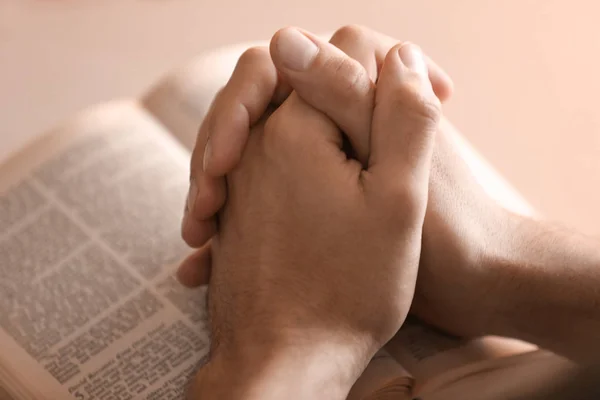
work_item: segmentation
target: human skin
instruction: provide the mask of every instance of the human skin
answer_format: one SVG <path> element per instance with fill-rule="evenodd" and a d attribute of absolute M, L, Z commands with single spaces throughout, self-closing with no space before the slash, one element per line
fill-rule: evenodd
<path fill-rule="evenodd" d="M 348 157 L 343 150 L 343 134 L 336 123 L 293 93 L 278 109 L 254 127 L 239 165 L 227 177 L 228 201 L 219 216 L 220 228 L 212 243 L 212 269 L 208 298 L 211 333 L 210 360 L 200 371 L 192 389 L 193 396 L 200 398 L 255 399 L 345 399 L 350 389 L 375 352 L 391 339 L 406 319 L 413 296 L 419 259 L 433 147 L 442 108 L 428 78 L 428 68 L 419 47 L 411 44 L 392 46 L 383 63 L 379 79 L 382 84 L 375 93 L 376 104 L 370 125 L 368 166 Z M 298 30 L 280 33 L 279 42 L 289 42 L 287 47 L 304 43 L 304 48 L 295 50 L 290 67 L 300 68 L 318 52 L 317 46 Z M 187 207 L 193 213 L 193 197 Z"/>
<path fill-rule="evenodd" d="M 496 334 L 524 339 L 579 361 L 587 361 L 598 357 L 594 343 L 600 332 L 597 286 L 600 282 L 599 269 L 600 257 L 596 240 L 568 231 L 549 222 L 516 216 L 503 209 L 485 195 L 453 148 L 443 122 L 439 128 L 429 188 L 429 200 L 423 231 L 423 242 L 418 279 L 412 312 L 428 322 L 448 331 L 461 335 Z M 351 27 L 341 31 L 358 43 L 360 50 L 344 48 L 360 62 L 342 61 L 331 56 L 326 45 L 319 42 L 319 57 L 328 57 L 329 62 L 320 61 L 302 71 L 292 71 L 286 68 L 282 54 L 277 51 L 277 34 L 271 45 L 272 62 L 268 57 L 255 55 L 251 63 L 238 65 L 233 79 L 223 92 L 227 94 L 227 104 L 216 101 L 208 121 L 222 120 L 241 104 L 253 115 L 261 115 L 267 106 L 261 108 L 257 97 L 268 105 L 277 87 L 277 74 L 308 103 L 340 119 L 351 116 L 342 122 L 336 121 L 339 126 L 368 126 L 373 104 L 369 87 L 375 86 L 373 76 L 377 76 L 377 62 L 370 66 L 365 60 L 377 60 L 377 53 L 388 47 L 388 42 L 361 28 Z M 204 186 L 199 190 L 193 214 L 187 217 L 206 222 L 223 203 L 225 194 L 216 189 L 220 176 L 236 165 L 237 149 L 243 149 L 249 126 L 242 130 L 235 130 L 243 125 L 234 126 L 221 123 L 211 129 L 211 160 L 204 170 L 202 166 L 206 139 L 201 133 L 192 167 Z M 179 276 L 190 285 L 206 282 L 210 248 L 206 246 L 184 263 Z M 195 232 L 184 225 L 184 236 L 189 243 L 196 245 L 201 242 Z M 266 85 L 256 85 L 257 77 L 264 80 L 270 73 L 273 90 Z M 258 88 L 267 88 L 260 96 L 248 96 L 248 92 L 256 94 Z M 366 149 L 355 149 L 357 155 L 369 153 Z M 355 72 L 356 67 L 362 67 L 366 72 Z M 353 140 L 353 146 L 360 146 L 360 140 Z M 347 112 L 349 103 L 353 105 L 352 113 Z M 251 97 L 255 103 L 245 104 Z M 339 77 L 340 70 L 347 76 Z"/>

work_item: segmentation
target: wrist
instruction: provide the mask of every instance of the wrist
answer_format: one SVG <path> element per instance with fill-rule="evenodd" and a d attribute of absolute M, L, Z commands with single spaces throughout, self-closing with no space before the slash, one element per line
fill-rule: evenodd
<path fill-rule="evenodd" d="M 462 330 L 457 328 L 457 333 L 463 336 L 499 335 L 499 329 L 504 323 L 507 308 L 512 307 L 509 303 L 517 301 L 514 297 L 514 276 L 512 271 L 520 262 L 520 246 L 521 226 L 527 218 L 515 214 L 497 205 L 489 209 L 484 214 L 485 218 L 478 221 L 466 235 L 469 245 L 461 254 L 460 262 L 466 266 L 465 273 L 459 277 L 466 292 L 464 296 L 465 302 L 463 310 L 466 314 L 466 318 L 461 320 Z"/>
<path fill-rule="evenodd" d="M 590 351 L 590 344 L 596 343 L 600 326 L 597 301 L 598 266 L 600 266 L 600 250 L 596 240 L 570 231 L 557 225 L 524 217 L 514 216 L 511 221 L 513 225 L 510 238 L 501 251 L 489 259 L 488 267 L 496 276 L 494 317 L 489 320 L 488 331 L 492 334 L 517 338 L 527 341 L 580 361 L 591 357 L 596 360 L 598 352 Z"/>
<path fill-rule="evenodd" d="M 558 319 L 561 309 L 572 307 L 574 313 L 581 309 L 580 296 L 584 291 L 577 292 L 567 289 L 570 282 L 577 281 L 577 273 L 570 268 L 570 263 L 577 263 L 577 245 L 572 236 L 564 235 L 561 229 L 531 218 L 510 214 L 505 220 L 502 228 L 503 236 L 497 240 L 493 246 L 488 246 L 481 265 L 488 271 L 491 283 L 489 315 L 486 326 L 486 333 L 497 335 L 514 337 L 531 341 L 535 338 L 523 334 L 527 329 L 522 329 L 522 325 L 535 325 L 535 321 L 542 322 L 542 315 L 552 315 L 551 319 Z M 582 264 L 581 273 L 585 269 Z"/>
<path fill-rule="evenodd" d="M 508 310 L 514 307 L 520 300 L 515 297 L 515 284 L 520 284 L 515 279 L 515 273 L 522 264 L 524 242 L 526 239 L 524 234 L 523 225 L 527 225 L 530 218 L 515 214 L 499 206 L 492 223 L 487 225 L 486 231 L 480 244 L 476 260 L 477 265 L 475 269 L 479 272 L 479 285 L 485 289 L 478 307 L 477 317 L 479 334 L 492 335 L 502 335 L 506 333 L 506 317 Z"/>
<path fill-rule="evenodd" d="M 327 341 L 314 342 L 309 345 L 302 345 L 289 341 L 276 341 L 267 344 L 247 343 L 236 345 L 221 346 L 212 353 L 210 361 L 199 371 L 192 388 L 195 398 L 219 398 L 252 400 L 256 399 L 265 400 L 285 398 L 290 399 L 345 399 L 352 386 L 366 365 L 371 356 L 339 342 Z"/>

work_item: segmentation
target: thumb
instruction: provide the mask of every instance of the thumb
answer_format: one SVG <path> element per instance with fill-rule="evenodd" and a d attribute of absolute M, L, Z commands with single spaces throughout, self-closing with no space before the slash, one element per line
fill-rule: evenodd
<path fill-rule="evenodd" d="M 272 39 L 270 49 L 273 62 L 285 80 L 305 102 L 329 117 L 347 136 L 359 160 L 366 166 L 369 153 L 369 135 L 375 91 L 375 86 L 365 68 L 357 61 L 332 44 L 323 41 L 310 33 L 293 28 L 286 28 L 277 32 Z"/>
<path fill-rule="evenodd" d="M 403 182 L 403 177 L 410 180 L 404 182 L 427 186 L 435 136 L 441 114 L 441 104 L 434 92 L 428 76 L 428 68 L 420 48 L 414 44 L 406 43 L 392 47 L 386 56 L 377 85 L 371 135 L 371 152 L 368 171 L 388 185 L 392 182 Z"/>

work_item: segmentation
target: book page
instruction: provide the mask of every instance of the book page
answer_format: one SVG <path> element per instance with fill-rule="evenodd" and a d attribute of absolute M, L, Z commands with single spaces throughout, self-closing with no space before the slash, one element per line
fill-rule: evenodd
<path fill-rule="evenodd" d="M 156 120 L 135 103 L 122 103 L 93 110 L 27 149 L 0 169 L 0 345 L 3 350 L 0 366 L 2 384 L 21 383 L 22 387 L 11 391 L 27 389 L 29 395 L 21 398 L 54 400 L 72 398 L 82 400 L 105 399 L 181 399 L 189 378 L 207 355 L 209 343 L 206 323 L 204 289 L 186 290 L 174 280 L 171 267 L 189 251 L 180 238 L 179 225 L 188 183 L 188 156 Z"/>
<path fill-rule="evenodd" d="M 425 387 L 432 390 L 469 374 L 487 369 L 499 368 L 505 363 L 511 363 L 515 360 L 511 356 L 537 351 L 537 347 L 528 343 L 512 339 L 489 336 L 480 338 L 466 339 L 456 337 L 446 334 L 415 319 L 409 318 L 396 335 L 386 346 L 386 350 L 416 379 L 415 392 L 421 391 Z"/>

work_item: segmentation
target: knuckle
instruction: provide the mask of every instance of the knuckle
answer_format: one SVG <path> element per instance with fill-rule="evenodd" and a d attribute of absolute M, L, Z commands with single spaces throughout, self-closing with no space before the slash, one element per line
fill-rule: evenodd
<path fill-rule="evenodd" d="M 354 42 L 358 44 L 365 42 L 369 36 L 368 29 L 361 26 L 353 24 L 349 24 L 342 27 L 337 30 L 331 38 L 330 42 L 335 45 L 340 43 L 349 42 Z"/>
<path fill-rule="evenodd" d="M 243 65 L 254 64 L 254 63 L 269 59 L 269 53 L 267 47 L 256 46 L 247 49 L 240 57 L 238 61 L 238 65 Z"/>
<path fill-rule="evenodd" d="M 393 92 L 392 97 L 393 106 L 400 111 L 411 113 L 425 124 L 438 124 L 442 111 L 441 103 L 430 88 L 424 86 L 430 83 L 423 83 L 421 77 L 410 77 L 405 83 L 401 85 Z"/>
<path fill-rule="evenodd" d="M 370 88 L 370 80 L 365 69 L 356 61 L 354 59 L 347 57 L 342 57 L 331 60 L 324 68 L 330 68 L 332 75 L 335 79 L 339 93 L 344 99 L 347 95 L 351 98 L 355 97 L 357 94 L 362 95 L 366 93 Z"/>

